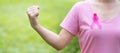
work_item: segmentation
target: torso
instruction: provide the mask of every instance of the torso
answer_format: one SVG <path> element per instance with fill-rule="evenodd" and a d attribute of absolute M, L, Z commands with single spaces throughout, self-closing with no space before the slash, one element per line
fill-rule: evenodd
<path fill-rule="evenodd" d="M 80 3 L 79 6 L 79 31 L 78 35 L 80 44 L 81 52 L 82 53 L 120 53 L 120 20 L 119 22 L 120 18 L 120 6 L 119 6 L 120 4 L 113 7 L 116 7 L 114 8 L 109 8 L 106 6 L 102 6 L 102 7 L 98 5 L 92 4 L 91 4 L 88 2 L 82 2 L 84 3 Z M 98 20 L 99 24 L 97 23 L 93 23 L 94 19 L 93 20 L 94 14 L 95 13 L 97 13 L 99 19 Z M 104 22 L 101 20 L 106 19 L 105 21 L 108 20 L 106 21 L 110 20 L 110 22 Z M 101 28 L 99 28 L 100 26 L 98 25 L 101 25 Z M 90 27 L 92 26 L 93 28 Z M 95 25 L 92 25 L 93 24 Z"/>

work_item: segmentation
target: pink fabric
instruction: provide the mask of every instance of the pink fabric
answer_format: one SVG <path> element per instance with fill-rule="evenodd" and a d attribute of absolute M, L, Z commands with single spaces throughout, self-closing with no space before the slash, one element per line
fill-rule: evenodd
<path fill-rule="evenodd" d="M 90 6 L 89 2 L 79 2 L 75 4 L 68 14 L 64 20 L 60 25 L 60 26 L 68 31 L 74 35 L 77 35 L 78 33 L 79 40 L 81 51 L 81 53 L 120 53 L 120 14 L 112 19 L 110 20 L 104 20 L 104 21 L 101 19 L 99 19 L 98 14 L 94 12 L 93 11 Z"/>

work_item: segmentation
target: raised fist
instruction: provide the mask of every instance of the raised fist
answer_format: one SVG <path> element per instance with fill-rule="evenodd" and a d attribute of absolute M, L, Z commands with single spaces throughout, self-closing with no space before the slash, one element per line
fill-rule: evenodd
<path fill-rule="evenodd" d="M 37 6 L 31 6 L 33 7 L 29 7 L 27 10 L 27 13 L 30 19 L 31 18 L 37 18 L 39 14 L 39 7 Z"/>

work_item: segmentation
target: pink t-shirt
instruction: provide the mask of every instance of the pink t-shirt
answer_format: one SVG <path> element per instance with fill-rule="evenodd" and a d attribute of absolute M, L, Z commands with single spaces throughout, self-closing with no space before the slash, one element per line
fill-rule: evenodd
<path fill-rule="evenodd" d="M 77 35 L 78 33 L 80 47 L 81 49 L 81 53 L 120 53 L 120 14 L 113 18 L 114 19 L 104 20 L 99 18 L 97 13 L 92 10 L 90 5 L 89 2 L 79 2 L 75 4 L 68 14 L 64 20 L 60 25 L 60 26 L 68 31 L 74 35 Z"/>

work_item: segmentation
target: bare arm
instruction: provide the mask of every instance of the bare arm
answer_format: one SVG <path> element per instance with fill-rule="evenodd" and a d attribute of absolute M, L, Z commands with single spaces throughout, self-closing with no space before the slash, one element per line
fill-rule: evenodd
<path fill-rule="evenodd" d="M 73 36 L 71 33 L 64 29 L 62 29 L 60 33 L 59 34 L 59 35 L 45 28 L 38 24 L 38 18 L 39 12 L 38 14 L 39 7 L 38 6 L 34 6 L 27 9 L 27 14 L 28 14 L 31 26 L 35 29 L 46 42 L 56 49 L 59 50 L 63 49 L 68 43 L 72 40 Z"/>

